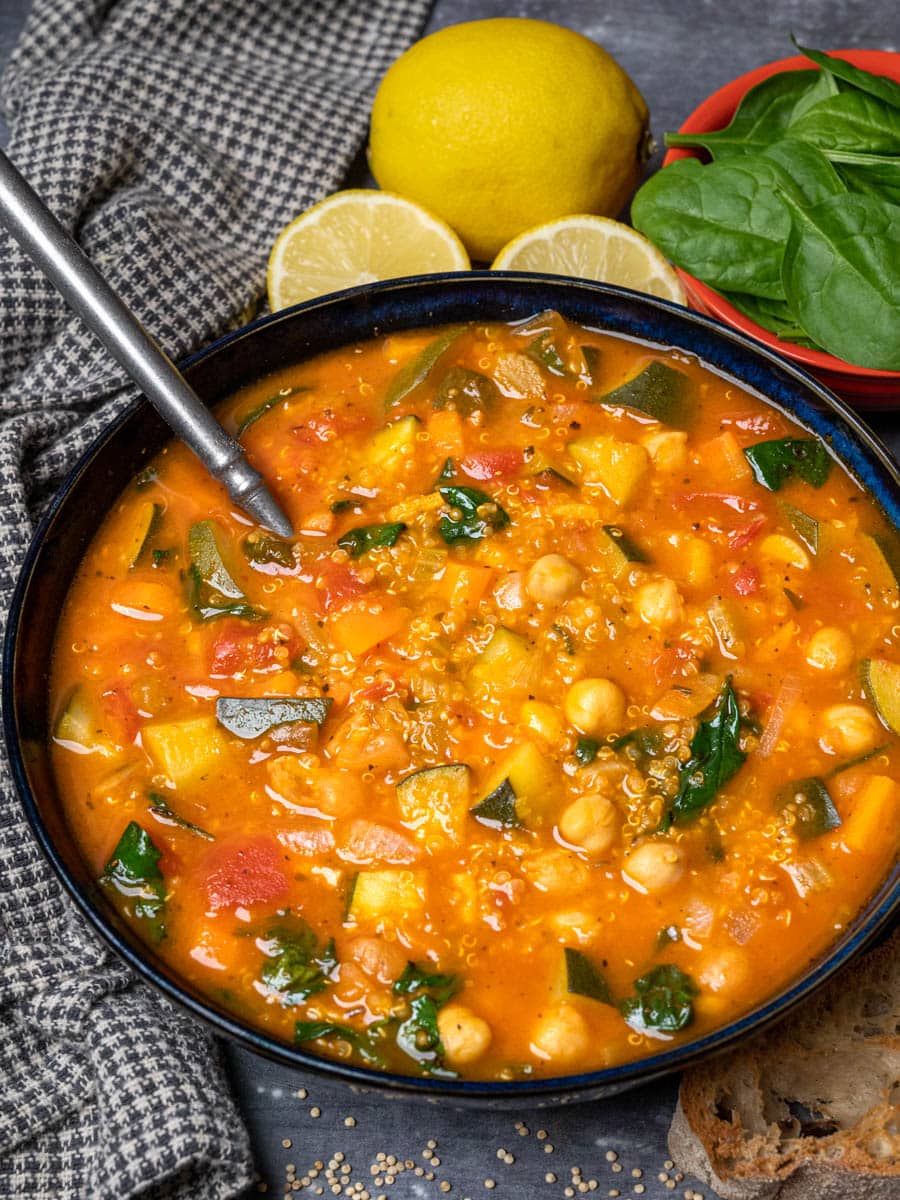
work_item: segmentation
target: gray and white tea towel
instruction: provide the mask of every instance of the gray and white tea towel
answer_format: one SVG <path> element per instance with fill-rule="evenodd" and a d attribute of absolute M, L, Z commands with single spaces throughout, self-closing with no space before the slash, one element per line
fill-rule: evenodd
<path fill-rule="evenodd" d="M 261 295 L 267 251 L 275 234 L 296 212 L 339 186 L 365 135 L 371 95 L 386 67 L 422 31 L 429 0 L 37 0 L 1 84 L 10 133 L 9 155 L 169 354 L 177 359 L 232 327 Z M 228 1197 L 241 1193 L 254 1178 L 249 1146 L 208 1034 L 132 977 L 75 915 L 28 832 L 4 766 L 0 783 L 0 1196 L 44 1200 Z M 119 371 L 5 234 L 0 237 L 0 620 L 4 618 L 34 517 L 80 452 L 134 394 Z"/>

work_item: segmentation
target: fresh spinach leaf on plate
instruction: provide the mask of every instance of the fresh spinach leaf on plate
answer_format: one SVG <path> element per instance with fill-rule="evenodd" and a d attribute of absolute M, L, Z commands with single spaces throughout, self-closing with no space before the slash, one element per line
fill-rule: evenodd
<path fill-rule="evenodd" d="M 889 155 L 900 152 L 900 110 L 862 92 L 847 90 L 820 101 L 790 124 L 788 131 L 791 137 L 809 142 L 819 147 L 828 155 L 833 151 Z"/>
<path fill-rule="evenodd" d="M 897 207 L 862 195 L 838 196 L 805 210 L 784 195 L 793 217 L 781 271 L 785 297 L 809 335 L 830 353 L 855 365 L 883 370 L 900 370 L 900 217 Z"/>
<path fill-rule="evenodd" d="M 802 45 L 792 36 L 795 48 L 826 72 L 848 84 L 878 98 L 885 103 L 900 109 L 900 85 L 888 77 L 861 69 L 844 59 Z"/>
<path fill-rule="evenodd" d="M 632 223 L 678 265 L 718 290 L 783 300 L 782 265 L 784 246 L 791 229 L 791 216 L 780 191 L 781 177 L 777 164 L 757 155 L 704 165 L 694 158 L 675 162 L 650 178 L 637 193 L 632 204 Z"/>
<path fill-rule="evenodd" d="M 667 147 L 703 147 L 716 159 L 760 151 L 775 141 L 789 126 L 799 102 L 817 83 L 816 73 L 806 70 L 778 72 L 749 89 L 742 99 L 729 125 L 725 129 L 709 132 L 669 133 L 664 136 Z"/>

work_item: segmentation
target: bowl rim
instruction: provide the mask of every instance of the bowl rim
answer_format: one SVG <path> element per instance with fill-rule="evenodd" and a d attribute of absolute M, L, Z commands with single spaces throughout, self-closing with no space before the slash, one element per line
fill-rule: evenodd
<path fill-rule="evenodd" d="M 782 340 L 747 317 L 716 290 L 680 267 L 674 266 L 689 296 L 695 297 L 714 316 L 805 367 L 833 373 L 837 387 L 841 385 L 841 377 L 863 380 L 871 383 L 900 382 L 900 372 L 853 365 L 828 353 Z M 801 54 L 766 63 L 730 80 L 705 98 L 680 125 L 678 133 L 703 132 L 724 127 L 732 117 L 740 101 L 750 88 L 780 71 L 801 69 L 820 70 L 817 65 Z M 842 48 L 826 52 L 850 61 L 853 65 L 900 80 L 900 52 L 880 49 Z M 689 147 L 674 147 L 666 149 L 661 169 L 678 160 L 699 157 L 699 152 Z"/>
<path fill-rule="evenodd" d="M 38 844 L 79 911 L 98 934 L 137 974 L 198 1020 L 241 1045 L 285 1065 L 375 1091 L 478 1106 L 499 1102 L 570 1102 L 588 1100 L 646 1084 L 724 1050 L 781 1017 L 828 980 L 892 921 L 900 908 L 900 861 L 896 862 L 848 926 L 850 932 L 822 950 L 794 983 L 733 1021 L 697 1038 L 643 1058 L 585 1073 L 509 1081 L 448 1079 L 400 1075 L 318 1056 L 244 1022 L 168 969 L 136 934 L 117 928 L 111 909 L 74 878 L 47 825 L 29 779 L 19 731 L 15 686 L 17 641 L 31 578 L 42 552 L 45 537 L 75 486 L 91 468 L 95 457 L 147 404 L 138 399 L 114 418 L 81 455 L 64 478 L 36 528 L 25 555 L 10 604 L 2 658 L 2 716 L 6 753 L 17 795 Z M 366 301 L 414 299 L 431 289 L 534 284 L 614 302 L 636 302 L 715 336 L 783 373 L 796 385 L 816 399 L 824 424 L 839 435 L 841 419 L 851 430 L 850 449 L 871 466 L 873 459 L 889 478 L 896 494 L 894 514 L 887 517 L 900 530 L 900 469 L 888 450 L 857 414 L 816 379 L 752 339 L 713 318 L 662 299 L 615 286 L 543 274 L 484 270 L 411 277 L 348 289 L 263 316 L 219 338 L 181 361 L 184 370 L 267 327 L 302 318 L 308 313 Z M 417 313 L 416 319 L 395 328 L 414 328 L 429 324 L 428 313 Z M 860 478 L 845 457 L 839 459 L 856 479 Z M 700 352 L 687 350 L 703 362 Z M 368 337 L 383 333 L 376 327 Z"/>

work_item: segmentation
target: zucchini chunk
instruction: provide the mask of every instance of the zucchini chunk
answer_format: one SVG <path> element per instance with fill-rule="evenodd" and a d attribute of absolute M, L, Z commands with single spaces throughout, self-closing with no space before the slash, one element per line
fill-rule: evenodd
<path fill-rule="evenodd" d="M 264 619 L 267 613 L 251 604 L 226 567 L 212 521 L 206 520 L 194 524 L 189 531 L 188 542 L 189 558 L 190 602 L 202 622 L 229 615 L 253 621 Z"/>
<path fill-rule="evenodd" d="M 476 411 L 490 412 L 499 406 L 500 398 L 499 390 L 493 380 L 481 373 L 461 366 L 455 366 L 450 368 L 441 380 L 432 403 L 432 408 L 438 411 L 453 407 L 462 417 L 467 417 Z"/>
<path fill-rule="evenodd" d="M 76 753 L 88 755 L 97 754 L 105 758 L 114 757 L 117 748 L 111 739 L 100 726 L 99 716 L 85 694 L 83 687 L 79 684 L 72 689 L 55 723 L 53 730 L 53 740 Z"/>
<path fill-rule="evenodd" d="M 622 527 L 615 525 L 603 525 L 600 540 L 600 551 L 609 565 L 611 575 L 616 579 L 626 570 L 631 563 L 646 563 L 650 561 L 648 556 L 629 536 Z"/>
<path fill-rule="evenodd" d="M 819 552 L 820 536 L 820 522 L 809 514 L 785 501 L 781 501 L 778 506 L 783 516 L 787 519 L 795 533 L 811 554 L 815 555 Z"/>
<path fill-rule="evenodd" d="M 601 487 L 616 504 L 624 507 L 634 497 L 650 464 L 650 458 L 646 448 L 636 443 L 624 442 L 610 436 L 598 436 L 574 441 L 568 445 L 568 453 L 580 465 L 583 483 Z"/>
<path fill-rule="evenodd" d="M 390 469 L 397 465 L 404 450 L 414 444 L 416 433 L 422 424 L 417 417 L 410 415 L 389 424 L 374 434 L 370 440 L 363 454 L 364 462 L 371 466 L 379 466 Z"/>
<path fill-rule="evenodd" d="M 387 390 L 384 406 L 391 408 L 402 401 L 424 383 L 436 365 L 453 343 L 459 338 L 463 331 L 461 327 L 452 327 L 437 336 L 409 361 L 400 368 Z"/>
<path fill-rule="evenodd" d="M 139 506 L 131 534 L 127 540 L 127 549 L 124 554 L 129 568 L 135 568 L 149 551 L 151 542 L 159 527 L 164 509 L 162 504 L 149 501 Z"/>
<path fill-rule="evenodd" d="M 422 872 L 416 872 L 408 869 L 386 868 L 375 870 L 358 872 L 348 904 L 348 920 L 354 922 L 388 922 L 395 926 L 407 916 L 417 914 L 424 906 L 424 880 Z"/>
<path fill-rule="evenodd" d="M 790 814 L 793 818 L 793 828 L 801 840 L 807 840 L 839 827 L 842 821 L 823 779 L 816 777 L 809 777 L 788 783 L 777 796 L 777 809 L 784 815 Z"/>
<path fill-rule="evenodd" d="M 525 638 L 503 626 L 498 626 L 491 640 L 477 658 L 468 673 L 467 682 L 476 689 L 494 695 L 530 688 L 536 680 L 539 665 L 534 651 Z"/>
<path fill-rule="evenodd" d="M 576 949 L 566 947 L 564 951 L 565 991 L 570 994 L 583 996 L 607 1004 L 614 1004 L 609 986 L 602 972 L 585 954 Z"/>
<path fill-rule="evenodd" d="M 195 781 L 210 770 L 225 752 L 226 744 L 211 715 L 178 721 L 146 725 L 142 731 L 142 742 L 156 764 L 178 788 Z"/>
<path fill-rule="evenodd" d="M 863 661 L 861 669 L 864 687 L 878 714 L 888 729 L 895 733 L 900 733 L 900 665 L 885 659 L 875 658 Z"/>
<path fill-rule="evenodd" d="M 688 398 L 689 381 L 683 373 L 658 361 L 653 361 L 637 375 L 614 390 L 596 398 L 597 402 L 605 406 L 629 408 L 642 412 L 659 422 L 673 428 L 686 429 L 689 423 L 690 413 Z"/>
<path fill-rule="evenodd" d="M 533 743 L 525 741 L 507 754 L 490 777 L 480 800 L 470 811 L 477 820 L 493 828 L 518 827 L 540 823 L 556 799 L 557 781 L 552 767 Z"/>
<path fill-rule="evenodd" d="M 470 799 L 470 769 L 464 764 L 455 763 L 424 768 L 413 773 L 397 784 L 396 792 L 401 818 L 425 843 L 439 846 L 449 843 L 458 843 L 461 839 Z"/>
<path fill-rule="evenodd" d="M 219 697 L 216 702 L 216 718 L 220 725 L 239 738 L 246 740 L 257 738 L 278 726 L 299 722 L 322 724 L 332 703 L 331 698 L 319 697 L 297 698 L 255 698 Z"/>

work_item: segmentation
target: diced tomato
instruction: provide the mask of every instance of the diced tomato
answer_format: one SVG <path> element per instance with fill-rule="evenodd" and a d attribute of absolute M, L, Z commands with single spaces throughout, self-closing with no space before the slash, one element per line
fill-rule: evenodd
<path fill-rule="evenodd" d="M 168 880 L 179 874 L 182 867 L 182 862 L 181 858 L 170 845 L 161 838 L 158 832 L 158 825 L 150 831 L 154 844 L 161 853 L 157 865 L 164 878 Z"/>
<path fill-rule="evenodd" d="M 269 904 L 286 897 L 289 887 L 284 871 L 284 853 L 271 838 L 261 835 L 237 844 L 214 849 L 208 856 L 206 862 L 205 889 L 212 909 L 235 906 L 248 907 L 257 904 Z"/>
<path fill-rule="evenodd" d="M 286 626 L 278 625 L 283 634 L 273 637 L 273 626 L 248 626 L 242 622 L 225 620 L 213 643 L 210 667 L 211 674 L 215 676 L 230 676 L 246 671 L 264 671 L 283 668 L 296 658 L 301 649 L 300 638 Z"/>
<path fill-rule="evenodd" d="M 362 595 L 367 589 L 368 585 L 361 580 L 348 565 L 325 560 L 320 565 L 316 573 L 315 585 L 322 599 L 325 611 L 329 612 L 342 607 L 349 601 Z"/>
<path fill-rule="evenodd" d="M 676 503 L 680 508 L 695 501 L 710 501 L 722 504 L 741 514 L 758 511 L 759 507 L 758 502 L 746 497 L 735 494 L 716 492 L 698 492 L 685 492 L 676 497 Z"/>
<path fill-rule="evenodd" d="M 662 687 L 677 678 L 686 678 L 693 674 L 696 661 L 696 651 L 691 647 L 677 644 L 668 647 L 661 651 L 653 660 L 653 671 L 655 680 L 658 686 Z"/>
<path fill-rule="evenodd" d="M 141 719 L 138 709 L 125 685 L 119 684 L 103 692 L 102 698 L 105 711 L 119 728 L 127 742 L 132 742 L 140 729 Z"/>
<path fill-rule="evenodd" d="M 523 459 L 522 451 L 515 449 L 501 449 L 470 454 L 460 461 L 460 469 L 470 478 L 477 481 L 487 481 L 512 477 L 521 470 Z"/>
<path fill-rule="evenodd" d="M 361 699 L 373 701 L 384 701 L 388 696 L 397 695 L 405 695 L 407 690 L 407 684 L 383 673 L 371 683 L 360 690 L 356 695 Z"/>
<path fill-rule="evenodd" d="M 311 445 L 331 441 L 338 437 L 366 429 L 373 423 L 371 417 L 364 412 L 345 409 L 337 412 L 329 407 L 308 417 L 303 424 L 292 428 L 291 435 L 302 444 Z"/>
<path fill-rule="evenodd" d="M 754 566 L 747 564 L 742 567 L 735 575 L 732 580 L 732 586 L 735 593 L 740 596 L 749 596 L 754 594 L 758 591 L 760 583 L 760 571 Z"/>
<path fill-rule="evenodd" d="M 765 525 L 767 518 L 763 515 L 759 515 L 750 521 L 747 525 L 735 530 L 728 535 L 728 544 L 730 549 L 737 550 L 746 547 L 760 532 Z"/>

